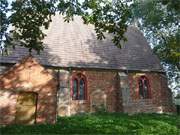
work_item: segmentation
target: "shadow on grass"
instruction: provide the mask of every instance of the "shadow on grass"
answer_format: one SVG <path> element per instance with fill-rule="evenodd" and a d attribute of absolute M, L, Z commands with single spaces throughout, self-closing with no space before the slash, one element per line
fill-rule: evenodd
<path fill-rule="evenodd" d="M 95 113 L 97 114 L 89 114 L 79 115 L 68 117 L 59 117 L 57 123 L 53 125 L 46 124 L 36 125 L 31 125 L 27 126 L 23 125 L 11 125 L 2 127 L 1 125 L 0 130 L 2 135 L 9 134 L 19 134 L 17 135 L 26 134 L 60 134 L 116 134 L 131 135 L 136 134 L 140 134 L 173 135 L 178 135 L 180 132 L 179 126 L 180 124 L 180 117 L 175 115 L 159 114 L 136 114 L 132 115 L 117 113 L 103 113 L 99 114 Z"/>

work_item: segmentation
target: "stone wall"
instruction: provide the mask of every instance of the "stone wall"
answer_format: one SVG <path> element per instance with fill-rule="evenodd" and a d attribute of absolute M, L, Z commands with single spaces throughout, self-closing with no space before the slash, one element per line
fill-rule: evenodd
<path fill-rule="evenodd" d="M 70 78 L 70 74 L 68 70 L 64 70 L 62 69 L 58 71 L 58 79 L 59 83 L 58 96 L 58 104 L 57 102 L 58 106 L 58 115 L 63 116 L 69 116 L 70 114 L 70 98 L 71 100 L 70 95 L 70 86 L 69 82 Z"/>
<path fill-rule="evenodd" d="M 0 116 L 6 117 L 8 119 L 1 119 L 0 123 L 8 124 L 15 123 L 15 120 L 12 113 L 16 111 L 14 105 L 15 107 L 16 101 L 16 93 L 19 92 L 33 92 L 38 94 L 37 108 L 36 117 L 36 123 L 45 123 L 43 122 L 51 123 L 55 123 L 56 119 L 56 110 L 57 86 L 57 82 L 54 76 L 54 73 L 50 70 L 45 70 L 35 59 L 31 57 L 26 57 L 28 58 L 25 58 L 19 63 L 14 66 L 7 71 L 0 75 L 0 86 L 1 96 L 6 99 L 6 100 L 8 104 L 3 104 L 3 100 L 0 100 Z M 13 101 L 14 102 L 9 102 L 12 100 L 10 95 L 9 97 L 7 92 L 11 92 L 8 94 L 12 95 Z M 10 112 L 8 113 L 4 114 L 6 113 L 4 112 Z M 15 94 L 10 94 L 10 93 L 14 93 Z"/>

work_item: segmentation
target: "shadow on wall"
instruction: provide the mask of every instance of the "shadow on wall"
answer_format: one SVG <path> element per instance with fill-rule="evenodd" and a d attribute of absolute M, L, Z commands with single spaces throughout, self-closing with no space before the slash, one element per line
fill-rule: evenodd
<path fill-rule="evenodd" d="M 53 71 L 47 70 L 45 70 L 37 61 L 30 57 L 26 57 L 19 63 L 18 63 L 7 71 L 4 74 L 0 75 L 0 87 L 1 91 L 3 89 L 7 91 L 17 92 L 34 92 L 38 94 L 37 111 L 37 120 L 36 118 L 37 123 L 47 122 L 48 123 L 53 123 L 55 122 L 56 108 L 56 100 L 57 86 L 57 82 L 55 77 Z M 17 93 L 16 98 L 14 102 L 9 102 L 12 100 L 8 97 L 7 96 L 6 101 L 7 104 L 3 107 L 13 106 L 13 111 L 17 111 L 17 103 L 16 105 L 17 99 L 17 95 L 20 96 Z M 0 107 L 1 107 L 3 106 L 1 106 L 4 101 L 2 99 Z M 5 96 L 0 97 L 5 99 Z M 23 104 L 25 101 L 24 99 Z M 26 108 L 25 105 L 24 108 Z M 23 113 L 23 112 L 24 111 L 20 112 Z"/>
<path fill-rule="evenodd" d="M 50 27 L 48 34 L 44 41 L 44 50 L 39 56 L 34 50 L 31 54 L 37 58 L 41 64 L 46 66 L 69 67 L 88 67 L 98 68 L 121 69 L 137 69 L 141 70 L 150 69 L 159 70 L 160 66 L 159 60 L 153 55 L 152 51 L 148 45 L 146 40 L 141 33 L 137 29 L 133 27 L 129 27 L 126 34 L 128 41 L 124 43 L 122 41 L 122 48 L 120 49 L 114 45 L 111 41 L 112 37 L 106 34 L 106 39 L 102 40 L 98 40 L 95 32 L 87 26 L 82 25 L 82 29 L 76 28 L 75 25 L 79 26 L 76 20 L 73 24 L 69 24 L 57 26 Z M 1 61 L 7 62 L 6 61 L 16 62 L 28 54 L 28 49 L 22 48 L 24 47 L 17 46 L 15 51 L 13 51 L 11 55 L 6 58 L 2 56 Z M 58 25 L 58 21 L 56 20 L 54 25 Z M 67 27 L 67 29 L 63 27 Z"/>
<path fill-rule="evenodd" d="M 85 37 L 85 40 L 81 39 L 79 43 L 75 43 L 73 42 L 64 45 L 62 42 L 59 46 L 51 44 L 44 44 L 45 47 L 43 52 L 39 56 L 34 50 L 32 53 L 33 56 L 38 59 L 41 64 L 47 66 L 60 66 L 71 67 L 104 68 L 115 69 L 119 68 L 124 69 L 142 69 L 151 68 L 154 66 L 152 63 L 158 64 L 154 60 L 149 58 L 153 55 L 149 50 L 151 48 L 146 45 L 146 43 L 143 47 L 144 42 L 145 42 L 143 37 L 139 37 L 139 33 L 130 33 L 134 31 L 130 31 L 129 35 L 128 40 L 121 50 L 114 46 L 110 40 L 110 37 L 107 37 L 107 39 L 101 41 L 97 39 L 95 34 L 91 34 L 89 38 Z M 38 76 L 33 68 L 37 66 L 36 62 L 33 65 L 31 64 L 26 66 L 22 65 L 23 66 L 18 67 L 16 72 L 13 72 L 13 69 L 7 72 L 6 79 L 3 83 L 0 80 L 0 88 L 13 89 L 13 90 L 18 89 L 25 89 L 39 93 L 46 93 L 46 95 L 51 95 L 47 97 L 40 94 L 38 98 L 43 99 L 41 103 L 37 108 L 41 111 L 40 115 L 44 116 L 38 119 L 38 121 L 44 121 L 46 113 L 46 111 L 44 112 L 41 110 L 45 110 L 46 106 L 48 103 L 47 101 L 52 100 L 51 97 L 52 96 L 50 90 L 54 80 L 53 78 L 45 81 L 47 83 L 42 83 L 43 79 Z M 16 63 L 17 61 L 27 56 L 28 50 L 21 47 L 16 47 L 16 51 L 13 51 L 11 55 L 6 58 L 2 57 L 0 58 L 5 62 L 13 59 L 12 63 Z M 69 48 L 71 50 L 72 54 L 65 52 L 60 51 L 63 54 L 59 54 L 59 50 L 64 49 L 66 45 L 70 45 L 65 49 Z M 44 77 L 50 72 L 46 70 L 41 70 L 40 72 Z M 24 74 L 20 71 L 25 70 L 28 72 Z M 32 81 L 27 81 L 32 78 L 37 78 Z M 80 50 L 74 51 L 76 46 Z M 47 109 L 49 113 L 54 109 Z M 54 73 L 49 73 L 54 76 Z M 48 100 L 45 98 L 49 98 Z"/>
<path fill-rule="evenodd" d="M 3 90 L 1 88 L 0 93 L 0 124 L 7 124 L 13 121 L 14 121 L 15 117 L 14 116 L 16 112 L 15 110 L 16 100 L 17 96 L 15 92 Z"/>
<path fill-rule="evenodd" d="M 122 47 L 121 49 L 117 47 L 111 42 L 111 37 L 106 35 L 106 39 L 102 40 L 97 40 L 97 38 L 95 34 L 91 34 L 91 38 L 88 39 L 79 43 L 82 49 L 78 51 L 79 58 L 69 62 L 68 65 L 70 65 L 73 67 L 86 67 L 116 69 L 122 69 L 127 70 L 125 69 L 132 70 L 138 70 L 136 69 L 143 70 L 147 70 L 149 69 L 158 70 L 160 65 L 159 60 L 155 57 L 147 43 L 142 35 L 139 36 L 139 33 L 135 33 L 132 29 L 125 35 L 127 36 L 128 34 L 128 41 L 124 43 L 123 41 L 122 43 Z M 69 57 L 72 57 L 73 60 L 73 54 Z M 78 52 L 74 52 L 75 54 Z"/>

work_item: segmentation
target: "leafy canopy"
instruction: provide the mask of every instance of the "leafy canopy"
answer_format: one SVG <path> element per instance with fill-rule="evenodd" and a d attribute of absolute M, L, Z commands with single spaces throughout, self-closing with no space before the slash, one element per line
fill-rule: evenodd
<path fill-rule="evenodd" d="M 158 54 L 162 61 L 166 63 L 175 65 L 179 70 L 180 68 L 180 45 L 179 40 L 180 30 L 179 25 L 180 27 L 180 0 L 150 0 L 146 1 L 142 0 L 134 0 L 134 2 L 131 6 L 132 12 L 132 21 L 135 21 L 139 27 L 143 30 L 146 35 L 147 38 L 149 38 L 150 42 L 155 46 L 154 51 Z"/>
<path fill-rule="evenodd" d="M 0 20 L 1 18 L 0 25 L 0 45 L 2 45 L 5 41 L 5 37 L 7 37 L 7 31 L 6 33 L 9 24 L 7 15 L 8 9 L 8 2 L 5 0 L 1 0 L 0 3 L 0 18 L 1 16 Z M 0 46 L 0 49 L 3 49 L 1 47 L 3 46 Z"/>
<path fill-rule="evenodd" d="M 154 52 L 158 55 L 162 63 L 165 67 L 165 69 L 169 78 L 170 85 L 171 83 L 173 88 L 177 90 L 179 89 L 180 90 L 180 41 L 180 0 L 133 0 L 133 4 L 131 5 L 131 9 L 132 15 L 131 22 L 136 24 L 145 34 L 149 41 L 153 44 L 154 49 L 153 47 Z"/>
<path fill-rule="evenodd" d="M 43 29 L 48 29 L 49 25 L 51 21 L 51 17 L 57 13 L 64 15 L 64 21 L 70 22 L 69 21 L 73 20 L 73 15 L 78 15 L 83 17 L 84 23 L 88 24 L 89 23 L 94 24 L 98 39 L 102 39 L 105 38 L 103 32 L 114 33 L 113 41 L 117 46 L 121 47 L 120 40 L 126 40 L 123 35 L 127 28 L 127 23 L 130 15 L 130 11 L 127 5 L 120 0 L 118 0 L 113 5 L 111 1 L 103 0 L 86 0 L 81 3 L 77 0 L 17 0 L 13 1 L 11 11 L 12 13 L 9 19 L 10 24 L 15 28 L 11 32 L 14 40 L 20 42 L 20 45 L 28 48 L 30 52 L 33 50 L 37 51 L 39 54 L 43 49 L 43 43 L 42 41 L 46 35 L 43 33 Z M 7 45 L 4 47 L 8 47 Z M 4 31 L 1 32 L 4 33 Z"/>

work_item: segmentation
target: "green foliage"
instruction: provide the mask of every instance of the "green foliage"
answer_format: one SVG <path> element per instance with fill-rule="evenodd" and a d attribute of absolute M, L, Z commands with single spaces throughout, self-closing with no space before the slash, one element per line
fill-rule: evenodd
<path fill-rule="evenodd" d="M 9 24 L 9 20 L 7 16 L 8 10 L 9 10 L 8 8 L 8 4 L 7 0 L 0 0 L 0 18 L 1 16 L 0 20 L 1 18 L 0 23 L 0 51 L 2 47 L 1 45 L 3 45 L 5 49 L 5 47 L 6 47 L 4 43 L 8 44 L 10 39 L 7 34 L 7 29 Z M 7 51 L 6 48 L 5 51 Z"/>
<path fill-rule="evenodd" d="M 92 12 L 89 15 L 86 11 L 83 15 L 83 19 L 85 23 L 89 23 L 94 24 L 96 33 L 97 33 L 97 38 L 100 39 L 105 39 L 104 32 L 112 33 L 113 34 L 113 38 L 112 40 L 115 45 L 119 47 L 121 47 L 121 45 L 120 41 L 124 40 L 124 41 L 128 40 L 124 37 L 124 33 L 126 32 L 127 28 L 127 23 L 131 15 L 130 10 L 127 5 L 120 0 L 118 0 L 113 4 L 110 2 L 106 0 L 103 1 L 99 0 L 100 1 L 95 0 L 91 0 L 89 1 L 85 1 L 82 6 L 85 11 L 90 8 Z"/>
<path fill-rule="evenodd" d="M 160 0 L 160 2 L 164 5 L 166 5 L 168 10 L 175 12 L 177 14 L 179 14 L 180 10 L 180 3 L 179 5 L 180 1 L 178 0 Z"/>
<path fill-rule="evenodd" d="M 13 38 L 19 42 L 23 46 L 29 48 L 29 52 L 30 51 L 33 49 L 37 51 L 38 53 L 43 49 L 42 40 L 43 38 L 44 40 L 45 35 L 42 31 L 42 27 L 43 28 L 47 29 L 51 20 L 51 15 L 55 13 L 54 4 L 53 6 L 53 1 L 35 0 L 17 0 L 12 3 L 12 7 L 11 12 L 12 10 L 12 14 L 10 18 L 11 23 L 15 28 L 16 29 L 12 30 L 13 36 Z"/>
<path fill-rule="evenodd" d="M 154 51 L 158 54 L 163 62 L 177 66 L 178 69 L 180 69 L 180 65 L 179 67 L 180 61 L 180 49 L 179 34 L 180 30 L 178 26 L 179 26 L 180 18 L 180 0 L 175 1 L 169 0 L 150 0 L 146 1 L 138 0 L 134 0 L 134 2 L 131 6 L 132 12 L 132 22 L 137 21 L 139 27 L 143 30 L 150 41 L 155 47 Z"/>
<path fill-rule="evenodd" d="M 120 41 L 122 40 L 126 40 L 124 36 L 124 32 L 126 31 L 127 27 L 127 22 L 129 18 L 130 14 L 130 9 L 129 11 L 128 6 L 119 0 L 113 4 L 106 0 L 86 0 L 81 3 L 77 0 L 50 0 L 46 1 L 42 0 L 17 0 L 12 3 L 12 7 L 10 10 L 12 13 L 10 17 L 10 24 L 15 28 L 11 32 L 13 36 L 14 41 L 19 41 L 18 45 L 24 46 L 30 50 L 28 51 L 34 50 L 38 52 L 42 51 L 44 46 L 42 41 L 45 36 L 42 29 L 48 29 L 49 25 L 51 21 L 51 16 L 58 12 L 64 15 L 64 20 L 68 22 L 73 20 L 73 15 L 77 15 L 81 16 L 86 24 L 89 23 L 94 24 L 98 39 L 102 39 L 105 38 L 104 33 L 105 32 L 113 33 L 113 42 L 119 47 L 121 46 Z M 3 23 L 7 26 L 9 24 Z M 7 15 L 4 12 L 3 15 Z M 18 44 L 14 44 L 15 47 Z"/>
<path fill-rule="evenodd" d="M 0 42 L 2 42 L 2 39 L 4 35 L 4 32 L 6 32 L 8 24 L 8 19 L 6 15 L 8 11 L 8 4 L 7 0 L 1 0 L 0 3 L 1 3 L 0 6 L 0 14 L 1 18 L 0 25 L 0 40 L 1 38 Z"/>
<path fill-rule="evenodd" d="M 163 31 L 166 29 L 170 30 L 171 29 L 179 24 L 180 6 L 180 2 L 179 0 L 175 1 L 169 0 L 150 0 L 146 1 L 142 0 L 132 0 L 134 1 L 132 5 L 131 5 L 133 21 L 135 21 L 133 20 L 139 21 L 139 27 L 144 28 L 148 31 L 153 33 L 156 34 L 161 30 Z M 177 8 L 176 6 L 178 6 L 178 10 Z M 159 36 L 161 36 L 160 34 Z M 168 1 L 170 2 L 167 2 Z"/>
<path fill-rule="evenodd" d="M 57 123 L 54 125 L 45 124 L 35 125 L 25 126 L 27 125 L 11 125 L 3 127 L 0 128 L 2 135 L 7 134 L 19 135 L 32 134 L 44 134 L 42 135 L 49 134 L 113 134 L 134 135 L 145 135 L 149 134 L 158 135 L 176 135 L 180 133 L 179 124 L 180 116 L 161 114 L 139 114 L 131 115 L 116 113 L 102 113 L 100 114 L 92 114 L 80 115 L 68 117 L 59 117 Z"/>
<path fill-rule="evenodd" d="M 154 50 L 158 55 L 161 60 L 166 63 L 176 65 L 177 68 L 180 69 L 180 28 L 175 34 L 166 36 L 167 37 L 161 37 L 163 38 L 158 45 L 154 47 Z"/>
<path fill-rule="evenodd" d="M 7 8 L 8 6 L 8 2 L 5 0 L 1 0 L 0 3 L 1 3 L 0 6 L 0 14 L 1 18 L 0 25 L 0 35 L 2 40 L 2 36 L 4 36 L 1 34 L 5 33 L 3 32 L 7 30 L 7 26 L 8 22 L 6 14 L 8 10 Z"/>
<path fill-rule="evenodd" d="M 68 1 L 64 0 L 60 0 L 58 4 L 57 5 L 57 12 L 58 10 L 60 14 L 64 15 L 64 20 L 67 22 L 69 22 L 73 20 L 73 16 L 76 15 L 82 15 L 83 13 L 82 9 L 82 5 L 80 4 L 78 0 L 66 0 Z"/>
<path fill-rule="evenodd" d="M 154 50 L 154 51 L 159 57 L 162 63 L 165 67 L 169 80 L 170 84 L 173 84 L 174 89 L 176 90 L 180 89 L 179 83 L 180 79 L 180 41 L 179 43 L 180 35 L 180 26 L 180 0 L 146 0 L 148 1 L 142 0 L 133 0 L 133 4 L 130 6 L 132 11 L 132 18 L 131 22 L 136 23 L 139 28 L 143 31 L 151 44 L 153 44 Z M 175 88 L 174 84 L 176 84 Z"/>
<path fill-rule="evenodd" d="M 116 46 L 121 47 L 120 41 L 122 40 L 126 40 L 124 36 L 124 32 L 125 33 L 127 28 L 127 24 L 130 14 L 130 10 L 127 5 L 123 3 L 119 0 L 117 0 L 117 2 L 113 4 L 110 2 L 106 0 L 85 0 L 81 5 L 77 0 L 73 0 L 65 1 L 64 0 L 59 3 L 58 2 L 57 11 L 61 14 L 65 15 L 64 19 L 68 22 L 72 20 L 73 20 L 73 15 L 80 15 L 84 21 L 85 24 L 91 23 L 95 26 L 95 30 L 97 34 L 97 38 L 101 40 L 105 38 L 104 32 L 113 33 L 114 35 L 112 40 L 115 44 Z"/>

